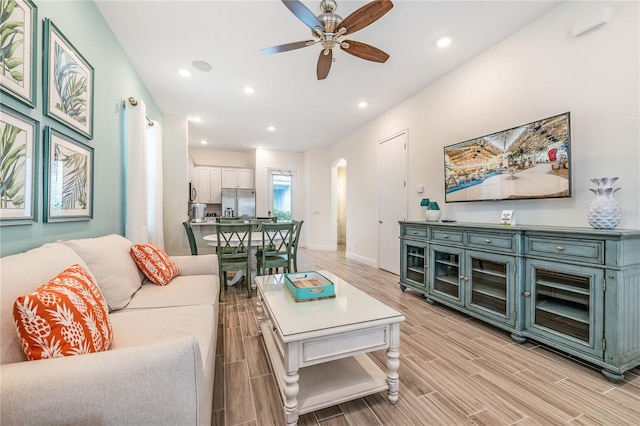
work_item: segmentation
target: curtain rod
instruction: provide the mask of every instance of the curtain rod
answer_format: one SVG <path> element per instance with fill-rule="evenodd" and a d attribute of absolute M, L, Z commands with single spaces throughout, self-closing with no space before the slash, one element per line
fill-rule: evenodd
<path fill-rule="evenodd" d="M 129 103 L 133 106 L 137 106 L 138 105 L 138 101 L 133 97 L 129 97 L 128 99 Z M 146 116 L 145 117 L 149 126 L 154 126 L 154 125 L 153 121 Z M 125 106 L 125 102 L 127 101 L 123 101 L 123 107 Z"/>

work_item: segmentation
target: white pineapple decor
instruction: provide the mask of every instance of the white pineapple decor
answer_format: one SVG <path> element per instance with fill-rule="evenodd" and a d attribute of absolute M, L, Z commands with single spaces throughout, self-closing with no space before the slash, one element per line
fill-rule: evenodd
<path fill-rule="evenodd" d="M 621 188 L 613 188 L 614 183 L 619 177 L 613 177 L 611 178 L 594 178 L 590 180 L 596 185 L 596 189 L 590 189 L 596 196 L 591 202 L 589 206 L 588 217 L 588 221 L 590 225 L 597 229 L 613 229 L 621 223 L 621 210 L 617 201 L 613 198 L 613 194 Z"/>

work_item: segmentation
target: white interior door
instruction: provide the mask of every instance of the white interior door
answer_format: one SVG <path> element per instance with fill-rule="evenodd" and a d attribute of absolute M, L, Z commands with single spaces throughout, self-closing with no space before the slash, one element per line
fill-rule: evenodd
<path fill-rule="evenodd" d="M 399 275 L 400 269 L 400 257 L 399 226 L 398 221 L 405 220 L 407 213 L 407 194 L 406 187 L 407 165 L 407 133 L 403 132 L 380 143 L 378 149 L 378 178 L 379 186 L 378 190 L 379 218 L 379 268 Z"/>

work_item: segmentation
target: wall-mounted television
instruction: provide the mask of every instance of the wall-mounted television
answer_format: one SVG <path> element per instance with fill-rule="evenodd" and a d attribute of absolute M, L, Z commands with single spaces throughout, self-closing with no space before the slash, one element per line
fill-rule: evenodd
<path fill-rule="evenodd" d="M 539 120 L 512 128 L 444 147 L 445 191 L 445 203 L 459 202 L 551 198 L 571 198 L 570 112 Z"/>

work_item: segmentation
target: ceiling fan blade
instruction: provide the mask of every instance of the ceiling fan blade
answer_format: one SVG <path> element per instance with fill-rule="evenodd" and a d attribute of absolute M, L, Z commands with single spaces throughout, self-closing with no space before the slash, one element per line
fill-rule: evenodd
<path fill-rule="evenodd" d="M 358 9 L 345 18 L 338 27 L 338 30 L 345 28 L 346 30 L 344 34 L 349 34 L 357 31 L 369 25 L 379 19 L 393 7 L 393 4 L 391 0 L 374 0 Z"/>
<path fill-rule="evenodd" d="M 278 53 L 297 49 L 309 46 L 315 44 L 315 40 L 309 40 L 303 41 L 296 42 L 265 48 L 260 50 L 261 53 L 266 54 Z"/>
<path fill-rule="evenodd" d="M 323 49 L 320 54 L 317 65 L 317 80 L 321 80 L 325 79 L 328 75 L 331 67 L 332 61 L 332 49 Z M 328 51 L 327 55 L 324 51 Z"/>
<path fill-rule="evenodd" d="M 344 40 L 341 45 L 341 49 L 346 52 L 360 58 L 371 61 L 383 63 L 386 62 L 389 57 L 389 55 L 383 51 L 377 48 L 367 44 L 361 42 L 350 40 Z M 346 44 L 349 47 L 345 47 Z"/>
<path fill-rule="evenodd" d="M 324 28 L 323 25 L 313 13 L 303 4 L 298 0 L 282 0 L 285 6 L 299 19 L 306 25 L 313 30 L 316 30 L 316 27 L 319 27 L 321 32 Z"/>

